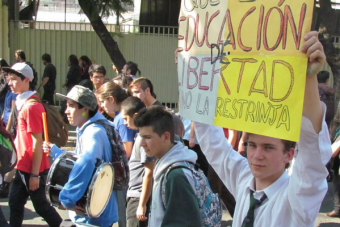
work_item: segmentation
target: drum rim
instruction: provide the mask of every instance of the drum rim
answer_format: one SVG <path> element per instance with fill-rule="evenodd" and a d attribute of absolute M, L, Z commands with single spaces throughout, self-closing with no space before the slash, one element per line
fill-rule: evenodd
<path fill-rule="evenodd" d="M 59 205 L 58 204 L 52 203 L 51 197 L 49 191 L 50 193 L 51 178 L 55 170 L 57 165 L 58 165 L 62 158 L 68 154 L 70 155 L 74 155 L 74 153 L 70 152 L 64 152 L 58 156 L 55 160 L 50 168 L 50 169 L 47 176 L 46 181 L 45 194 L 47 199 L 49 203 L 55 206 Z"/>
<path fill-rule="evenodd" d="M 86 209 L 86 213 L 87 213 L 89 217 L 96 218 L 98 218 L 104 211 L 107 206 L 108 203 L 112 194 L 113 189 L 114 181 L 112 180 L 110 191 L 108 198 L 102 210 L 97 215 L 93 215 L 90 208 L 91 195 L 92 193 L 94 184 L 99 174 L 96 173 L 100 173 L 103 168 L 107 166 L 109 166 L 114 174 L 114 169 L 111 163 L 107 162 L 104 162 L 98 167 L 93 175 L 93 176 L 89 185 L 88 188 L 86 196 L 87 197 L 85 209 Z"/>

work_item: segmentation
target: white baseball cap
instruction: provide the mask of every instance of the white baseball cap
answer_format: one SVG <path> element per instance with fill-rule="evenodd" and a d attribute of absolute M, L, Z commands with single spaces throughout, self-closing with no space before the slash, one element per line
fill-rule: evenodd
<path fill-rule="evenodd" d="M 11 68 L 7 67 L 3 67 L 2 70 L 4 70 L 6 72 L 20 74 L 27 78 L 31 81 L 33 81 L 34 77 L 32 68 L 28 65 L 25 63 L 22 62 L 14 64 Z"/>

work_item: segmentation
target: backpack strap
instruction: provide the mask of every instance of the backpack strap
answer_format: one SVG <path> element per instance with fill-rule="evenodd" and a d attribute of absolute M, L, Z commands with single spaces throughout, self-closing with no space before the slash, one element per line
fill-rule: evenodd
<path fill-rule="evenodd" d="M 162 201 L 164 208 L 166 208 L 165 193 L 165 186 L 167 181 L 167 177 L 170 172 L 175 169 L 182 168 L 184 168 L 189 170 L 192 172 L 194 171 L 192 167 L 196 165 L 190 162 L 180 161 L 181 162 L 176 162 L 170 165 L 167 169 L 161 180 L 161 195 Z"/>

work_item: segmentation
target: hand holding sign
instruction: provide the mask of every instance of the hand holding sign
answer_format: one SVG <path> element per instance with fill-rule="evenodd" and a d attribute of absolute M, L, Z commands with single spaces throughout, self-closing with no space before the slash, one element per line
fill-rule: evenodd
<path fill-rule="evenodd" d="M 320 57 L 316 57 L 312 46 L 303 46 L 304 38 L 310 43 L 316 38 L 302 37 L 310 30 L 314 4 L 312 0 L 297 1 L 293 0 L 282 0 L 278 1 L 268 0 L 254 1 L 241 0 L 237 1 L 218 1 L 218 4 L 208 4 L 204 7 L 196 7 L 195 1 L 182 1 L 180 17 L 178 66 L 180 113 L 183 117 L 200 122 L 253 133 L 294 141 L 298 141 L 300 129 L 292 126 L 301 125 L 304 93 L 303 89 L 306 78 L 307 60 L 306 55 L 314 64 L 308 63 L 308 74 L 314 74 L 319 70 L 320 64 L 316 64 Z"/>

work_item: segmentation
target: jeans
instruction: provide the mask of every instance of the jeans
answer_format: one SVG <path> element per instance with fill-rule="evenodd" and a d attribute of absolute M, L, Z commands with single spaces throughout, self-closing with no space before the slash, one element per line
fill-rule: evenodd
<path fill-rule="evenodd" d="M 35 210 L 39 215 L 45 219 L 49 226 L 54 227 L 59 227 L 62 221 L 62 219 L 56 211 L 48 202 L 46 198 L 45 191 L 46 178 L 48 173 L 48 169 L 40 173 L 40 182 L 39 187 L 36 191 L 31 191 L 28 189 L 29 183 L 30 174 L 17 170 L 9 197 L 10 217 L 10 225 L 13 227 L 18 227 L 22 226 L 23 219 L 24 215 L 24 207 L 27 201 L 28 197 L 30 197 L 32 201 Z M 24 183 L 21 176 L 23 176 L 25 181 Z"/>
<path fill-rule="evenodd" d="M 10 227 L 10 226 L 6 220 L 4 216 L 0 205 L 0 226 L 3 227 Z"/>
<path fill-rule="evenodd" d="M 126 216 L 127 220 L 127 227 L 147 227 L 148 225 L 148 219 L 145 221 L 139 221 L 136 216 L 136 212 L 139 204 L 140 198 L 129 197 L 127 200 Z M 148 217 L 148 215 L 150 208 L 150 204 L 151 198 L 149 198 L 149 200 L 147 203 L 147 210 L 145 216 Z"/>
<path fill-rule="evenodd" d="M 117 193 L 118 211 L 119 219 L 118 223 L 119 227 L 126 227 L 126 201 L 127 189 L 123 190 L 118 190 L 116 191 Z"/>
<path fill-rule="evenodd" d="M 333 167 L 334 173 L 333 180 L 334 198 L 334 211 L 340 213 L 340 185 L 339 168 L 339 156 L 337 156 L 334 158 Z"/>
<path fill-rule="evenodd" d="M 56 89 L 50 88 L 45 88 L 44 86 L 44 93 L 42 99 L 43 102 L 45 102 L 50 105 L 54 105 L 54 90 Z"/>

